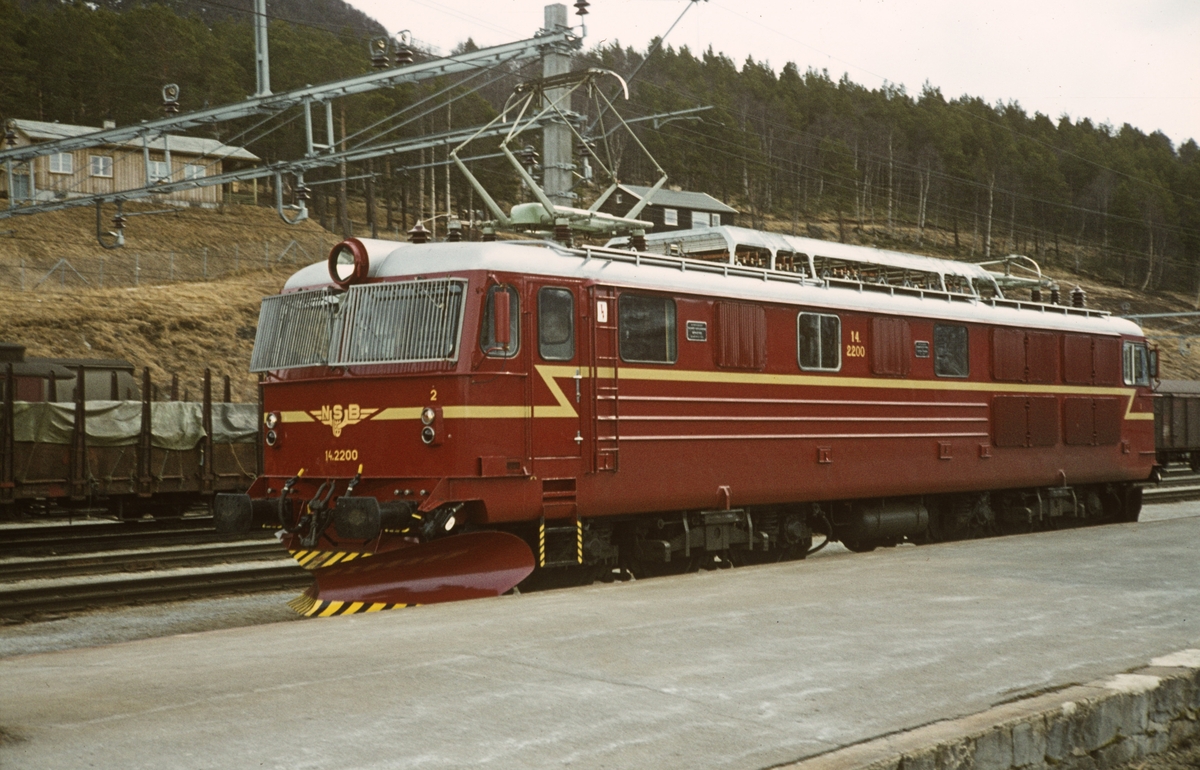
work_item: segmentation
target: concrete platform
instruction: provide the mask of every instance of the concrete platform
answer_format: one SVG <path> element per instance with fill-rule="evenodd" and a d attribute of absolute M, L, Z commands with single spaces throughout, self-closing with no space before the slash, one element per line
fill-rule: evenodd
<path fill-rule="evenodd" d="M 506 768 L 760 768 L 785 763 L 935 721 L 980 712 L 1004 701 L 1134 668 L 1200 641 L 1200 518 L 1188 518 L 824 558 L 802 562 L 341 618 L 264 625 L 0 660 L 0 767 L 22 767 Z"/>

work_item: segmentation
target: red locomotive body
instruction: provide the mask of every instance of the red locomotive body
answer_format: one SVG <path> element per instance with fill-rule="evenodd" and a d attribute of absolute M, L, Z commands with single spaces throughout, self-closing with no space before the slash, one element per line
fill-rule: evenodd
<path fill-rule="evenodd" d="M 254 511 L 280 517 L 290 550 L 319 574 L 367 555 L 396 551 L 402 572 L 423 560 L 408 558 L 439 540 L 485 531 L 525 540 L 543 574 L 587 580 L 624 568 L 648 574 L 682 570 L 715 559 L 734 563 L 804 556 L 818 531 L 855 549 L 1075 523 L 1136 518 L 1141 499 L 1132 483 L 1150 477 L 1155 460 L 1149 350 L 1136 325 L 1093 310 L 1004 299 L 988 272 L 974 266 L 795 238 L 757 260 L 733 247 L 722 262 L 608 249 L 574 250 L 544 242 L 406 244 L 372 260 L 359 242 L 331 255 L 332 284 L 323 264 L 305 268 L 263 306 L 253 368 L 263 373 L 265 471 L 249 495 L 269 503 L 228 502 L 222 514 L 232 527 L 246 525 Z M 362 592 L 362 585 L 379 577 L 339 575 L 360 593 L 315 592 L 301 610 L 326 614 L 438 599 L 414 590 Z M 354 273 L 336 270 L 355 256 Z"/>

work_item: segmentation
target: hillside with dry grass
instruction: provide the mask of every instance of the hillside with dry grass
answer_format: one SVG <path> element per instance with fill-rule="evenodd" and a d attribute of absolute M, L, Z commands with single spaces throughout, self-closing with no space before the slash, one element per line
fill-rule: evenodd
<path fill-rule="evenodd" d="M 19 237 L 0 237 L 0 271 L 10 271 L 0 290 L 0 339 L 26 344 L 29 355 L 125 359 L 151 369 L 155 383 L 165 387 L 173 373 L 180 377 L 181 389 L 197 395 L 203 368 L 210 367 L 217 378 L 228 373 L 233 379 L 236 399 L 255 399 L 255 380 L 248 371 L 261 297 L 276 293 L 298 266 L 319 260 L 337 237 L 310 223 L 289 230 L 269 209 L 240 206 L 218 210 L 184 209 L 180 213 L 134 219 L 126 248 L 111 252 L 99 248 L 88 229 L 95 227 L 94 212 L 74 210 L 36 217 L 8 219 L 5 226 L 18 228 Z M 1161 291 L 1149 294 L 1108 284 L 1070 270 L 1071 256 L 1067 259 L 1051 260 L 1048 274 L 1062 286 L 1064 296 L 1077 284 L 1087 292 L 1089 306 L 1117 313 L 1187 312 L 1196 309 L 1192 293 Z M 1181 348 L 1178 330 L 1169 322 L 1146 325 L 1147 334 L 1161 345 L 1163 379 L 1200 379 L 1200 355 Z M 160 274 L 152 278 L 119 280 L 115 266 L 132 262 L 132 254 L 176 254 L 175 283 Z M 37 287 L 30 286 L 33 268 L 49 270 L 56 260 L 67 260 L 78 273 L 61 282 L 57 273 Z M 948 257 L 948 248 L 927 240 L 919 250 L 908 233 L 886 246 Z M 210 280 L 182 280 L 202 268 L 189 256 L 208 248 Z M 850 232 L 846 240 L 880 246 L 878 234 Z M 13 280 L 13 265 L 26 260 L 26 290 Z M 815 223 L 813 232 L 836 238 L 836 222 Z M 788 233 L 791 223 L 767 221 L 767 228 Z M 302 250 L 292 246 L 279 260 L 278 255 L 292 242 L 308 244 Z M 239 264 L 232 263 L 233 244 L 238 244 Z M 103 259 L 105 284 L 98 284 Z"/>

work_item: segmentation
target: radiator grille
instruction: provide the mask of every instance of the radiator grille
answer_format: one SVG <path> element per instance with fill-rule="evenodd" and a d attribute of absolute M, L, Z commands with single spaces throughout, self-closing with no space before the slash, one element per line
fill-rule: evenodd
<path fill-rule="evenodd" d="M 264 298 L 250 370 L 256 372 L 325 365 L 393 364 L 458 361 L 467 281 L 460 279 L 432 279 L 353 286 L 343 295 L 328 289 L 305 291 Z"/>
<path fill-rule="evenodd" d="M 287 369 L 325 364 L 329 360 L 340 298 L 328 288 L 277 295 L 265 298 L 262 303 L 251 363 L 251 372 Z"/>
<path fill-rule="evenodd" d="M 433 279 L 352 287 L 348 293 L 342 329 L 342 343 L 338 363 L 344 365 L 383 363 L 409 363 L 457 360 L 466 286 L 466 281 L 453 279 Z"/>

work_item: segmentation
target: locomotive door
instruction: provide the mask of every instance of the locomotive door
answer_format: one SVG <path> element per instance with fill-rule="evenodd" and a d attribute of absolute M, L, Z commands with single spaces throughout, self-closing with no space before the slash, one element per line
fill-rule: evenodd
<path fill-rule="evenodd" d="M 535 474 L 541 477 L 576 477 L 584 471 L 579 462 L 583 456 L 584 434 L 583 416 L 584 408 L 583 387 L 586 368 L 580 322 L 581 304 L 576 287 L 553 283 L 535 287 L 529 299 L 533 312 L 533 321 L 529 336 L 531 359 L 532 449 L 537 469 Z"/>
<path fill-rule="evenodd" d="M 619 464 L 618 338 L 617 321 L 617 294 L 614 287 L 592 286 L 589 290 L 589 374 L 592 382 L 591 425 L 591 470 L 595 472 L 618 470 Z"/>

